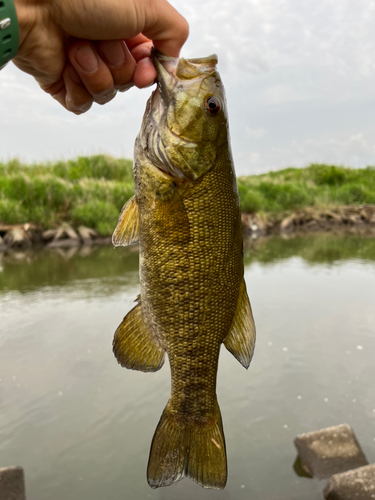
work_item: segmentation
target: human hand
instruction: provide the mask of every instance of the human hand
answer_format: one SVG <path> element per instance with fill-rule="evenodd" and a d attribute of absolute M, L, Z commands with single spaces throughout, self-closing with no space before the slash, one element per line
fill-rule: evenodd
<path fill-rule="evenodd" d="M 165 0 L 14 0 L 20 29 L 20 43 L 17 55 L 13 60 L 17 67 L 35 77 L 42 89 L 51 95 L 67 109 L 78 115 L 89 110 L 93 102 L 103 104 L 113 99 L 117 91 L 124 91 L 134 85 L 141 89 L 151 85 L 156 77 L 156 71 L 150 58 L 150 51 L 153 44 L 159 52 L 176 58 L 188 35 L 188 25 L 185 19 Z"/>

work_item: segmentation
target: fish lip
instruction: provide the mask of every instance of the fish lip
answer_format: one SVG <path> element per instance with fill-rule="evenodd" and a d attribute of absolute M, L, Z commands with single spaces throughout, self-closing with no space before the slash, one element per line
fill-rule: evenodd
<path fill-rule="evenodd" d="M 151 51 L 151 59 L 155 67 L 157 74 L 157 85 L 161 94 L 162 98 L 167 100 L 170 96 L 171 92 L 175 87 L 178 81 L 178 79 L 175 74 L 176 68 L 179 60 L 180 59 L 164 55 L 159 52 L 153 47 Z M 164 67 L 163 63 L 168 65 L 168 69 Z"/>

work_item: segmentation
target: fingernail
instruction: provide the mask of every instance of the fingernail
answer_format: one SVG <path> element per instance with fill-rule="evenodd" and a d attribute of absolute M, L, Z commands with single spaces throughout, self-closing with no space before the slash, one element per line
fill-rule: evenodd
<path fill-rule="evenodd" d="M 82 82 L 77 72 L 72 65 L 71 67 L 70 65 L 69 70 L 69 75 L 71 79 L 73 82 L 74 83 L 78 85 L 82 85 Z"/>
<path fill-rule="evenodd" d="M 113 41 L 114 42 L 109 42 L 104 45 L 102 51 L 107 63 L 113 67 L 120 67 L 125 61 L 125 55 L 123 47 L 123 42 Z"/>
<path fill-rule="evenodd" d="M 76 114 L 80 114 L 84 113 L 90 109 L 92 105 L 92 102 L 90 101 L 83 104 L 79 105 L 74 104 L 71 99 L 67 94 L 66 101 L 66 106 L 68 110 Z"/>
<path fill-rule="evenodd" d="M 120 92 L 125 92 L 134 86 L 134 84 L 132 83 L 127 83 L 129 84 L 125 84 L 121 86 L 117 86 L 116 89 Z"/>
<path fill-rule="evenodd" d="M 98 94 L 94 95 L 94 99 L 96 103 L 101 104 L 105 104 L 111 100 L 116 96 L 117 90 L 115 89 L 108 89 Z"/>
<path fill-rule="evenodd" d="M 92 48 L 88 45 L 84 45 L 77 49 L 75 55 L 75 59 L 78 64 L 82 69 L 84 71 L 88 73 L 94 73 L 98 68 L 99 64 L 98 59 L 95 53 Z"/>

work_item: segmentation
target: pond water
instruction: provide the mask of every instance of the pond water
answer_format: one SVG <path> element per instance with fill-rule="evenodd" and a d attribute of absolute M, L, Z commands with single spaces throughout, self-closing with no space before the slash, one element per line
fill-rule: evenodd
<path fill-rule="evenodd" d="M 297 434 L 341 423 L 351 424 L 369 461 L 375 462 L 375 239 L 351 235 L 323 235 L 298 236 L 288 239 L 276 237 L 248 242 L 245 251 L 245 276 L 257 327 L 257 346 L 252 364 L 247 372 L 223 347 L 219 363 L 218 394 L 226 436 L 229 472 L 227 487 L 223 492 L 205 490 L 186 479 L 168 488 L 150 490 L 145 475 L 151 438 L 169 396 L 170 378 L 168 362 L 160 372 L 147 374 L 125 370 L 118 365 L 111 351 L 113 333 L 139 292 L 137 248 L 128 249 L 105 247 L 3 254 L 0 263 L 0 466 L 21 465 L 25 468 L 27 500 L 212 499 L 293 500 L 322 500 L 323 482 L 298 476 L 293 467 L 296 457 L 293 439 Z"/>

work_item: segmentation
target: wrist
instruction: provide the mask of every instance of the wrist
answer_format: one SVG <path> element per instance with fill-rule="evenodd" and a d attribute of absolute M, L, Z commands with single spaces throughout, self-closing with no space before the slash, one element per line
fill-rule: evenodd
<path fill-rule="evenodd" d="M 19 43 L 19 29 L 15 6 L 14 5 L 13 0 L 0 0 L 0 69 L 17 54 Z"/>
<path fill-rule="evenodd" d="M 26 0 L 13 0 L 17 15 L 19 30 L 19 47 L 21 47 L 35 23 L 36 21 L 36 13 L 37 7 L 34 1 Z"/>

